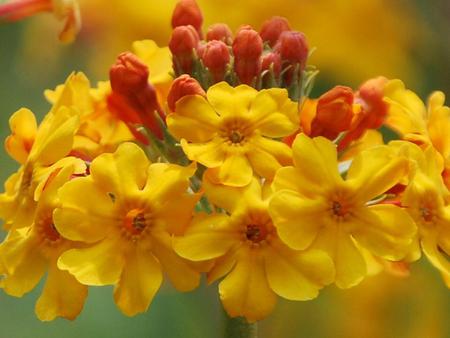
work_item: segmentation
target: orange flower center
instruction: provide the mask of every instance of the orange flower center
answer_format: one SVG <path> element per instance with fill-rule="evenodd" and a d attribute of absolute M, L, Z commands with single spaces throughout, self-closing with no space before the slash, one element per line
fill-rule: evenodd
<path fill-rule="evenodd" d="M 141 234 L 146 228 L 148 224 L 148 220 L 145 215 L 145 214 L 142 209 L 131 209 L 126 215 L 124 221 L 124 226 L 128 233 L 132 236 L 136 236 Z"/>
<path fill-rule="evenodd" d="M 221 129 L 220 135 L 226 140 L 226 142 L 233 146 L 237 146 L 241 145 L 246 142 L 246 141 L 252 132 L 252 127 L 250 123 L 244 119 L 234 119 L 230 120 L 224 121 Z"/>
<path fill-rule="evenodd" d="M 425 222 L 429 223 L 434 222 L 435 218 L 435 213 L 433 209 L 428 206 L 423 206 L 418 210 L 420 211 L 420 215 Z"/>
<path fill-rule="evenodd" d="M 254 243 L 258 243 L 266 239 L 266 238 L 268 234 L 268 230 L 266 226 L 257 224 L 251 224 L 246 226 L 246 233 L 245 231 L 246 238 Z"/>
<path fill-rule="evenodd" d="M 36 224 L 39 232 L 44 240 L 45 241 L 50 244 L 56 244 L 61 238 L 61 236 L 54 225 L 51 213 L 50 214 L 43 216 L 45 217 L 40 217 Z"/>

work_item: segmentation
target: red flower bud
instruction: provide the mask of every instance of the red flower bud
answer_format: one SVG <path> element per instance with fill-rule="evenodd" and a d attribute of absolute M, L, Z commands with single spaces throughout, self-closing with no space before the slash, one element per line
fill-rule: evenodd
<path fill-rule="evenodd" d="M 207 41 L 218 40 L 223 42 L 228 45 L 231 45 L 233 40 L 232 37 L 232 33 L 230 29 L 227 24 L 221 23 L 211 25 L 208 29 L 208 31 L 206 37 L 207 37 Z"/>
<path fill-rule="evenodd" d="M 280 53 L 282 60 L 291 64 L 300 64 L 300 68 L 302 71 L 305 67 L 308 55 L 308 47 L 305 36 L 303 33 L 295 31 L 286 31 L 280 34 L 277 44 L 276 44 L 274 49 Z"/>
<path fill-rule="evenodd" d="M 199 7 L 195 0 L 180 0 L 177 4 L 173 12 L 172 17 L 172 28 L 177 28 L 175 27 L 190 25 L 194 27 L 200 38 L 202 35 L 201 28 L 203 21 L 203 16 Z"/>
<path fill-rule="evenodd" d="M 147 86 L 148 78 L 149 74 L 147 66 L 140 61 L 135 55 L 130 52 L 124 52 L 119 55 L 114 65 L 110 69 L 110 75 L 112 90 L 124 95 L 142 90 L 143 88 Z"/>
<path fill-rule="evenodd" d="M 276 16 L 264 22 L 260 31 L 260 35 L 264 42 L 268 41 L 270 46 L 272 47 L 277 43 L 278 39 L 283 32 L 292 30 L 291 29 L 288 21 L 285 17 Z"/>
<path fill-rule="evenodd" d="M 261 71 L 269 70 L 272 67 L 275 77 L 279 77 L 281 70 L 281 58 L 279 54 L 274 52 L 271 52 L 264 55 L 263 56 L 261 62 Z"/>
<path fill-rule="evenodd" d="M 228 48 L 226 44 L 221 41 L 214 40 L 208 42 L 203 53 L 201 57 L 204 64 L 209 70 L 213 77 L 214 82 L 218 82 L 224 79 L 225 72 L 227 66 L 230 61 L 230 53 Z"/>
<path fill-rule="evenodd" d="M 189 95 L 197 95 L 206 96 L 205 92 L 197 80 L 186 74 L 185 74 L 175 79 L 171 86 L 167 99 L 168 105 L 171 111 L 175 111 L 176 106 L 176 102 L 183 97 Z"/>
<path fill-rule="evenodd" d="M 238 31 L 233 43 L 232 47 L 235 59 L 234 68 L 235 66 L 235 71 L 241 83 L 251 85 L 254 80 L 260 73 L 261 66 L 260 59 L 263 49 L 263 43 L 261 38 L 257 32 L 252 29 L 245 28 Z"/>
<path fill-rule="evenodd" d="M 171 38 L 169 44 L 169 48 L 171 51 L 174 58 L 174 68 L 177 73 L 190 73 L 192 69 L 192 66 L 194 54 L 194 50 L 196 50 L 199 44 L 199 37 L 196 31 L 193 26 L 187 25 L 189 26 L 181 26 L 177 27 L 173 30 Z"/>
<path fill-rule="evenodd" d="M 311 136 L 318 136 L 320 135 L 332 140 L 334 139 L 342 132 L 349 129 L 353 118 L 353 92 L 351 88 L 343 86 L 337 86 L 332 89 L 321 96 L 318 101 L 316 115 L 311 124 Z"/>
<path fill-rule="evenodd" d="M 156 118 L 155 112 L 164 118 L 164 114 L 158 102 L 156 90 L 148 81 L 149 72 L 147 66 L 140 61 L 134 54 L 127 52 L 119 55 L 116 62 L 110 69 L 110 80 L 113 93 L 113 97 L 111 106 L 118 106 L 122 107 L 126 104 L 130 107 L 118 115 L 130 126 L 136 124 L 142 124 L 150 130 L 159 138 L 163 137 L 162 131 Z M 138 116 L 138 122 L 136 116 Z"/>

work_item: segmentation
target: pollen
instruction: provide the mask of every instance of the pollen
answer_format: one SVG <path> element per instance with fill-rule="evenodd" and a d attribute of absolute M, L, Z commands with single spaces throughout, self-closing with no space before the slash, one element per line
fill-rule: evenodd
<path fill-rule="evenodd" d="M 128 211 L 124 219 L 124 225 L 125 233 L 133 239 L 137 239 L 146 229 L 149 224 L 149 218 L 142 209 L 133 209 Z"/>

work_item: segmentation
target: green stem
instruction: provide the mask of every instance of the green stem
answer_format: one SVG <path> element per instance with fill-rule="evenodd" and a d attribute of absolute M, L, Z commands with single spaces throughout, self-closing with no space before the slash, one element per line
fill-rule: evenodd
<path fill-rule="evenodd" d="M 258 338 L 257 329 L 257 323 L 248 323 L 246 319 L 242 317 L 238 317 L 236 318 L 227 318 L 225 330 L 225 338 Z"/>

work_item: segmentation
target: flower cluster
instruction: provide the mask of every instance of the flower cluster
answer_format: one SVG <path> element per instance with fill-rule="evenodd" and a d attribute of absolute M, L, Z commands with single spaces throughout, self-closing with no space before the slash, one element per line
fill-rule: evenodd
<path fill-rule="evenodd" d="M 121 53 L 110 70 L 109 79 L 93 87 L 83 73 L 72 73 L 64 84 L 44 93 L 52 107 L 39 126 L 31 110 L 21 108 L 10 117 L 11 134 L 5 141 L 6 152 L 21 166 L 5 183 L 5 192 L 0 195 L 0 215 L 9 234 L 0 246 L 0 285 L 7 294 L 20 297 L 34 288 L 47 272 L 43 291 L 35 306 L 40 320 L 52 320 L 57 316 L 73 319 L 81 312 L 89 286 L 114 285 L 114 301 L 126 316 L 146 311 L 165 278 L 180 292 L 195 289 L 205 273 L 208 285 L 219 280 L 219 296 L 230 317 L 244 316 L 250 323 L 262 319 L 273 310 L 278 296 L 290 300 L 313 300 L 324 286 L 331 284 L 343 289 L 358 285 L 366 276 L 383 270 L 405 273 L 410 263 L 419 259 L 422 252 L 450 284 L 450 111 L 441 92 L 432 93 L 427 106 L 399 80 L 370 79 L 357 90 L 338 85 L 316 99 L 307 97 L 316 71 L 306 64 L 309 51 L 304 34 L 292 30 L 287 20 L 276 16 L 265 23 L 259 33 L 249 26 L 241 26 L 234 36 L 226 24 L 215 24 L 202 33 L 202 14 L 194 0 L 181 0 L 171 18 L 174 29 L 168 48 L 160 48 L 151 40 L 134 42 L 132 52 Z M 386 144 L 378 129 L 390 128 L 399 138 Z"/>

